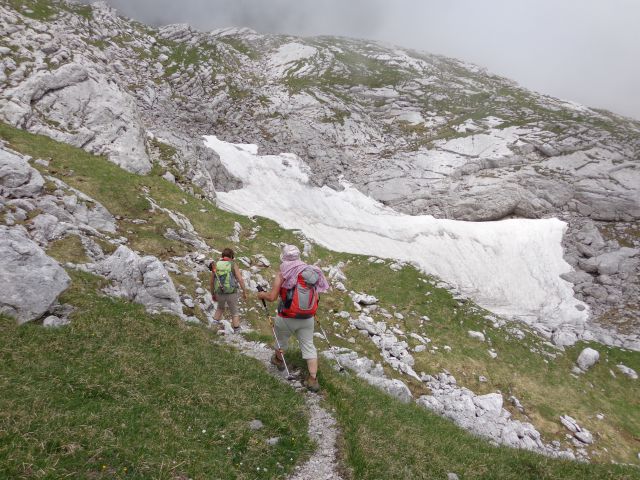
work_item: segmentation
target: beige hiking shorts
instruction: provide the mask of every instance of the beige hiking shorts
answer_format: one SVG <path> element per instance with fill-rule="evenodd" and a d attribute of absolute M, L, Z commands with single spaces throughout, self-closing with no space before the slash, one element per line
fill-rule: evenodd
<path fill-rule="evenodd" d="M 240 294 L 240 292 L 229 294 L 216 294 L 218 304 L 217 309 L 222 312 L 224 312 L 226 306 L 228 308 L 231 316 L 234 317 L 239 315 L 238 310 L 238 305 Z"/>
<path fill-rule="evenodd" d="M 317 358 L 317 352 L 313 342 L 314 326 L 315 321 L 313 317 L 308 319 L 284 318 L 276 315 L 274 323 L 276 336 L 282 348 L 286 350 L 291 334 L 297 338 L 301 351 L 303 359 L 307 360 Z"/>

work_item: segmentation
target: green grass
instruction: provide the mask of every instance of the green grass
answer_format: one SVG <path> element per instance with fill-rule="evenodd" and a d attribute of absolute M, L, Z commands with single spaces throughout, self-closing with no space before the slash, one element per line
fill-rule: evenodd
<path fill-rule="evenodd" d="M 56 16 L 59 10 L 64 10 L 82 17 L 88 20 L 92 19 L 93 15 L 91 6 L 85 5 L 78 5 L 55 0 L 6 0 L 11 7 L 22 14 L 30 18 L 43 21 L 49 20 Z M 29 9 L 29 13 L 24 11 Z"/>
<path fill-rule="evenodd" d="M 46 249 L 47 254 L 62 264 L 67 262 L 71 262 L 79 264 L 89 262 L 90 258 L 86 254 L 79 237 L 76 235 L 70 235 L 50 243 Z"/>
<path fill-rule="evenodd" d="M 14 9 L 27 17 L 39 20 L 47 20 L 55 16 L 56 10 L 53 6 L 51 0 L 7 0 L 8 4 Z M 27 12 L 24 10 L 30 10 Z"/>
<path fill-rule="evenodd" d="M 344 269 L 350 289 L 371 293 L 380 299 L 380 305 L 392 312 L 403 313 L 404 320 L 387 320 L 374 314 L 375 318 L 397 326 L 404 331 L 412 331 L 432 339 L 438 350 L 433 353 L 425 352 L 413 354 L 416 360 L 415 371 L 436 374 L 446 369 L 454 375 L 460 384 L 479 394 L 500 390 L 505 396 L 515 395 L 526 406 L 527 419 L 513 409 L 514 417 L 527 421 L 532 421 L 547 441 L 564 439 L 565 432 L 558 420 L 560 415 L 570 414 L 588 429 L 599 434 L 595 445 L 600 460 L 637 463 L 638 443 L 640 436 L 640 398 L 637 394 L 637 383 L 621 375 L 613 378 L 608 371 L 620 363 L 640 371 L 640 353 L 595 344 L 589 345 L 601 352 L 601 361 L 586 374 L 575 378 L 570 372 L 581 350 L 588 345 L 581 343 L 559 353 L 521 324 L 513 325 L 526 333 L 525 340 L 518 340 L 505 329 L 493 329 L 485 318 L 485 312 L 472 304 L 459 304 L 447 291 L 420 281 L 428 277 L 409 266 L 395 273 L 386 265 L 371 264 L 363 257 L 353 257 Z M 331 309 L 354 311 L 349 299 L 337 297 L 328 301 Z M 488 342 L 479 342 L 468 337 L 468 330 L 485 331 Z M 329 322 L 324 322 L 327 329 L 347 337 L 355 334 L 343 327 L 337 329 Z M 360 351 L 371 356 L 376 355 L 376 347 L 371 343 L 360 347 Z M 498 358 L 492 360 L 488 354 L 489 347 L 498 351 Z M 431 320 L 421 326 L 418 319 L 426 314 Z M 487 377 L 488 383 L 478 382 L 479 375 Z M 605 414 L 605 420 L 596 420 L 597 413 Z M 557 354 L 555 359 L 545 356 L 543 352 Z M 451 352 L 443 351 L 445 344 L 452 348 Z M 417 345 L 416 341 L 408 339 L 409 345 Z"/>
<path fill-rule="evenodd" d="M 307 436 L 303 400 L 291 389 L 269 375 L 260 364 L 215 343 L 213 333 L 203 328 L 188 326 L 175 317 L 147 315 L 142 307 L 97 294 L 103 281 L 88 274 L 72 273 L 73 285 L 61 299 L 77 308 L 70 327 L 49 330 L 36 325 L 17 326 L 13 320 L 1 318 L 0 355 L 0 478 L 124 478 L 128 479 L 225 478 L 280 478 L 312 448 Z M 266 426 L 260 431 L 250 431 L 247 423 L 259 418 Z M 280 437 L 280 442 L 274 447 L 265 444 L 270 437 Z"/>
<path fill-rule="evenodd" d="M 445 479 L 449 472 L 457 473 L 461 479 L 513 480 L 572 479 L 596 478 L 601 479 L 640 479 L 640 471 L 632 467 L 593 465 L 551 459 L 525 451 L 501 447 L 494 447 L 484 440 L 475 437 L 456 427 L 450 422 L 415 405 L 401 404 L 360 380 L 338 374 L 325 368 L 320 378 L 322 385 L 327 393 L 327 404 L 335 409 L 343 434 L 344 458 L 355 479 Z"/>

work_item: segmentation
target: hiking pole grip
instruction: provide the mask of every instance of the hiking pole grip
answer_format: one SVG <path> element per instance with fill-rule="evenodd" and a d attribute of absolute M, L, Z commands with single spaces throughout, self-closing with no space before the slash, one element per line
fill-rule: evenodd
<path fill-rule="evenodd" d="M 265 291 L 263 287 L 261 285 L 257 285 L 256 289 L 257 289 L 258 292 L 263 292 Z M 267 309 L 266 303 L 264 299 L 261 299 L 261 301 L 265 309 Z"/>

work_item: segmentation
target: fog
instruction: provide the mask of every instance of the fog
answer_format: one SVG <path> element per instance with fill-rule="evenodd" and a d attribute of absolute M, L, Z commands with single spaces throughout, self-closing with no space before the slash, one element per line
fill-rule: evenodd
<path fill-rule="evenodd" d="M 501 0 L 191 0 L 109 0 L 121 13 L 146 23 L 157 25 L 186 22 L 201 30 L 232 26 L 248 26 L 262 33 L 284 33 L 307 36 L 318 35 L 340 35 L 379 40 L 432 53 L 442 54 L 478 64 L 492 72 L 506 76 L 533 90 L 640 119 L 640 0 L 547 0 L 525 1 Z"/>

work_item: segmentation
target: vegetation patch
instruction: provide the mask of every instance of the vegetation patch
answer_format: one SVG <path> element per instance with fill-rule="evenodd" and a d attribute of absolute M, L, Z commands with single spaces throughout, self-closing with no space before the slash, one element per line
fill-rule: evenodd
<path fill-rule="evenodd" d="M 485 440 L 473 436 L 456 427 L 450 422 L 418 406 L 401 404 L 378 390 L 349 375 L 342 375 L 323 367 L 320 380 L 327 393 L 327 404 L 334 408 L 342 430 L 345 461 L 354 479 L 406 479 L 447 478 L 447 473 L 455 473 L 461 478 L 468 479 L 505 480 L 576 479 L 593 478 L 619 480 L 640 478 L 640 473 L 635 467 L 592 465 L 552 459 L 522 450 L 492 446 Z"/>
<path fill-rule="evenodd" d="M 76 235 L 68 235 L 68 236 L 50 243 L 47 249 L 47 254 L 62 264 L 69 262 L 80 264 L 89 262 L 90 258 L 86 255 L 85 250 L 78 236 Z"/>
<path fill-rule="evenodd" d="M 270 376 L 260 364 L 214 342 L 216 335 L 204 328 L 190 326 L 171 316 L 146 314 L 142 307 L 99 295 L 102 280 L 88 274 L 70 272 L 74 283 L 61 300 L 77 307 L 71 325 L 60 329 L 47 329 L 34 325 L 17 326 L 14 320 L 1 317 L 0 358 L 3 366 L 0 375 L 0 478 L 124 478 L 128 479 L 225 478 L 281 478 L 313 448 L 306 434 L 307 425 L 303 399 L 290 388 Z M 252 431 L 247 424 L 254 419 L 262 420 L 264 429 Z M 280 438 L 276 446 L 267 445 L 267 438 Z"/>

